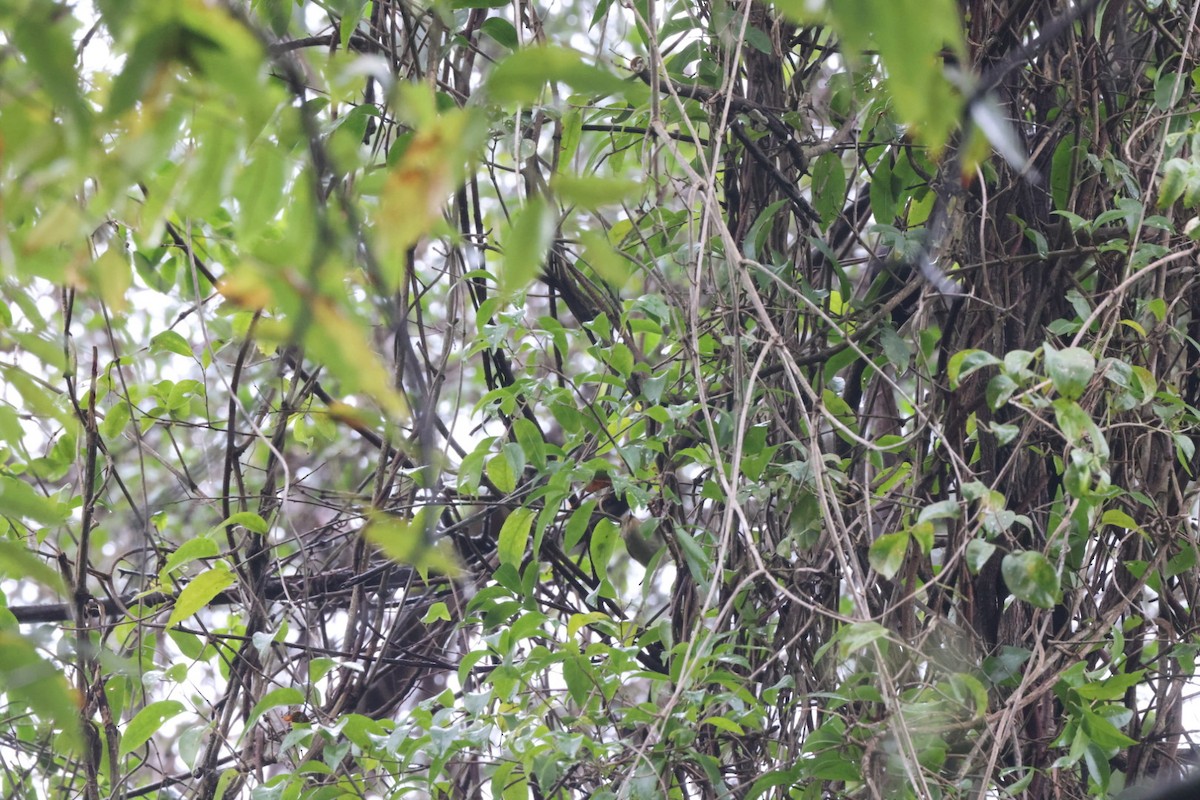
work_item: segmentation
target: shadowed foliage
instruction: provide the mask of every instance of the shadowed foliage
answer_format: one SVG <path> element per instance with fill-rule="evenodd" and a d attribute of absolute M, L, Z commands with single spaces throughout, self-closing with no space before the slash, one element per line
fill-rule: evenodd
<path fill-rule="evenodd" d="M 11 797 L 807 798 L 1100 797 L 1179 775 L 1192 759 L 1197 623 L 1196 441 L 1200 434 L 1200 288 L 1195 265 L 1200 185 L 1196 2 L 894 0 L 534 3 L 479 0 L 259 2 L 0 0 L 0 569 L 7 609 L 0 611 L 0 787 Z"/>

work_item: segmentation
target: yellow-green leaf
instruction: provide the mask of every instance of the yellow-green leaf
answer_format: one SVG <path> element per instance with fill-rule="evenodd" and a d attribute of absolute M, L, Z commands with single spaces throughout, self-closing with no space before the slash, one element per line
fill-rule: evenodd
<path fill-rule="evenodd" d="M 180 592 L 167 624 L 171 627 L 188 618 L 203 608 L 221 592 L 235 582 L 235 576 L 223 562 L 198 575 Z"/>
<path fill-rule="evenodd" d="M 0 540 L 0 573 L 9 577 L 35 581 L 52 590 L 60 593 L 64 591 L 63 581 L 59 573 L 44 562 L 23 545 L 10 540 Z"/>
<path fill-rule="evenodd" d="M 7 695 L 10 703 L 26 705 L 38 716 L 49 721 L 64 733 L 67 746 L 74 750 L 80 741 L 78 696 L 68 684 L 61 671 L 51 663 L 43 659 L 32 644 L 14 629 L 0 629 L 0 686 Z"/>
<path fill-rule="evenodd" d="M 42 525 L 53 525 L 63 523 L 68 517 L 70 512 L 65 505 L 41 494 L 26 482 L 9 476 L 0 476 L 0 515 L 28 519 Z"/>
<path fill-rule="evenodd" d="M 183 703 L 175 700 L 162 700 L 150 704 L 139 711 L 127 725 L 121 737 L 119 755 L 124 756 L 143 746 L 161 727 L 164 722 L 176 716 L 184 711 Z"/>
<path fill-rule="evenodd" d="M 744 735 L 744 730 L 741 726 L 725 717 L 719 716 L 710 716 L 700 721 L 700 725 L 710 725 L 721 730 L 740 736 Z"/>
<path fill-rule="evenodd" d="M 379 548 L 389 558 L 399 563 L 410 565 L 423 575 L 428 575 L 430 571 L 453 577 L 461 574 L 462 568 L 451 540 L 447 538 L 434 540 L 432 535 L 441 511 L 441 506 L 423 506 L 411 517 L 402 517 L 382 512 L 372 512 L 363 531 L 364 537 Z"/>
<path fill-rule="evenodd" d="M 594 96 L 621 95 L 634 99 L 631 95 L 638 94 L 636 85 L 602 68 L 585 63 L 578 52 L 555 46 L 544 46 L 523 49 L 506 58 L 492 72 L 487 81 L 488 92 L 497 101 L 503 103 L 530 103 L 536 100 L 549 81 L 562 81 L 578 92 Z"/>
<path fill-rule="evenodd" d="M 502 296 L 510 297 L 523 290 L 534 280 L 544 264 L 555 231 L 555 218 L 548 204 L 540 197 L 533 197 L 513 215 L 512 222 L 503 239 L 503 255 L 499 277 L 499 291 Z"/>
<path fill-rule="evenodd" d="M 868 554 L 870 566 L 887 579 L 892 578 L 901 567 L 907 550 L 909 535 L 906 531 L 880 535 L 871 545 Z"/>
<path fill-rule="evenodd" d="M 587 208 L 595 208 L 606 205 L 619 204 L 633 199 L 644 189 L 644 184 L 629 179 L 600 176 L 578 176 L 559 172 L 552 180 L 551 187 L 560 200 L 566 203 L 577 205 Z"/>
<path fill-rule="evenodd" d="M 270 709 L 282 706 L 296 706 L 305 704 L 304 694 L 298 689 L 294 687 L 280 687 L 266 693 L 254 706 L 245 726 L 245 732 L 250 732 L 263 714 Z"/>
<path fill-rule="evenodd" d="M 519 567 L 524 556 L 535 514 L 534 510 L 526 508 L 518 508 L 511 512 L 499 531 L 497 551 L 500 563 Z"/>

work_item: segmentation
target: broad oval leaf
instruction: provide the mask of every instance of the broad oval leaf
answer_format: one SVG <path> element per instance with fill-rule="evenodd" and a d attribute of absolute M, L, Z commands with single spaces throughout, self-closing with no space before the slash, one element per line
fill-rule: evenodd
<path fill-rule="evenodd" d="M 1040 608 L 1049 609 L 1059 602 L 1060 596 L 1059 578 L 1054 567 L 1043 554 L 1033 551 L 1020 551 L 1005 555 L 1001 565 L 1002 575 L 1009 589 L 1017 598 Z"/>
<path fill-rule="evenodd" d="M 1044 357 L 1047 373 L 1060 395 L 1072 400 L 1077 400 L 1082 395 L 1095 372 L 1096 360 L 1089 351 L 1079 347 L 1069 347 L 1059 351 L 1047 343 L 1044 347 Z"/>
<path fill-rule="evenodd" d="M 884 577 L 889 579 L 893 577 L 902 565 L 908 547 L 909 535 L 905 530 L 900 532 L 881 535 L 871 544 L 869 551 L 869 560 L 871 567 Z"/>
<path fill-rule="evenodd" d="M 1001 360 L 986 351 L 975 349 L 969 349 L 955 353 L 949 360 L 947 367 L 948 378 L 951 389 L 957 389 L 961 382 L 972 373 L 984 367 L 1001 364 Z"/>

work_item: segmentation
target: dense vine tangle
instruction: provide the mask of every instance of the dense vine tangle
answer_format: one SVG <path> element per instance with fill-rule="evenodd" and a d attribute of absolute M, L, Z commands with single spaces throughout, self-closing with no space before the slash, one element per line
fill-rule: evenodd
<path fill-rule="evenodd" d="M 185 4 L 175 17 L 98 3 L 125 71 L 94 83 L 81 107 L 126 95 L 98 136 L 63 128 L 89 149 L 76 169 L 47 108 L 72 114 L 60 81 L 0 81 L 0 108 L 35 98 L 25 120 L 63 151 L 49 165 L 17 124 L 0 119 L 6 164 L 38 198 L 5 188 L 5 235 L 21 258 L 0 290 L 20 317 L 0 327 L 0 349 L 47 362 L 34 381 L 4 360 L 7 396 L 45 400 L 0 418 L 0 436 L 37 429 L 8 450 L 0 482 L 68 503 L 60 529 L 12 528 L 68 585 L 64 604 L 13 593 L 7 612 L 22 626 L 55 623 L 65 647 L 33 654 L 72 674 L 91 747 L 54 765 L 89 798 L 178 787 L 203 800 L 249 792 L 575 797 L 871 796 L 1080 798 L 1176 775 L 1184 758 L 1200 585 L 1193 563 L 1200 392 L 1200 294 L 1186 225 L 1197 190 L 1158 203 L 1163 161 L 1192 159 L 1195 3 L 959 2 L 966 41 L 930 56 L 954 75 L 949 138 L 938 155 L 906 119 L 878 37 L 852 53 L 845 21 L 795 23 L 782 2 L 595 3 L 591 7 L 378 1 L 367 4 Z M 146 330 L 110 310 L 97 246 L 80 256 L 51 229 L 97 213 L 133 258 Z M 0 732 L 22 768 L 56 759 L 21 711 Z M 174 716 L 143 742 L 125 733 L 142 708 Z M 0 66 L 40 63 L 18 29 Z M 37 288 L 58 273 L 76 282 L 44 304 Z"/>

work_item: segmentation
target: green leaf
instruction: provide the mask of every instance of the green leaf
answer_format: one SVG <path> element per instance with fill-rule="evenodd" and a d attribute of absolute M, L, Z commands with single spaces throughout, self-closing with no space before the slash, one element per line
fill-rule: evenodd
<path fill-rule="evenodd" d="M 1076 687 L 1075 691 L 1083 698 L 1091 700 L 1120 700 L 1125 696 L 1129 689 L 1138 686 L 1141 682 L 1147 670 L 1141 669 L 1130 673 L 1120 674 L 1098 681 L 1087 682 Z"/>
<path fill-rule="evenodd" d="M 537 100 L 548 83 L 552 81 L 564 82 L 577 92 L 595 97 L 614 95 L 628 96 L 646 93 L 633 91 L 634 84 L 622 79 L 602 68 L 585 63 L 580 53 L 557 46 L 542 46 L 523 49 L 506 58 L 492 72 L 487 81 L 487 91 L 498 103 L 530 104 Z"/>
<path fill-rule="evenodd" d="M 1106 718 L 1085 708 L 1082 712 L 1083 729 L 1092 742 L 1110 755 L 1120 749 L 1136 745 L 1137 742 L 1122 732 Z"/>
<path fill-rule="evenodd" d="M 235 526 L 240 526 L 254 533 L 265 535 L 269 532 L 269 525 L 259 514 L 247 511 L 234 513 L 218 527 Z"/>
<path fill-rule="evenodd" d="M 288 167 L 284 155 L 275 144 L 262 144 L 253 150 L 252 160 L 243 168 L 233 183 L 233 196 L 238 202 L 238 213 L 234 218 L 240 232 L 251 239 L 263 234 L 279 211 L 286 196 L 284 189 Z"/>
<path fill-rule="evenodd" d="M 244 741 L 246 734 L 250 733 L 263 714 L 270 709 L 282 706 L 303 706 L 306 701 L 304 694 L 298 689 L 294 687 L 280 687 L 267 692 L 254 706 L 246 722 L 242 736 Z"/>
<path fill-rule="evenodd" d="M 783 786 L 789 786 L 797 782 L 802 770 L 802 765 L 798 764 L 786 769 L 771 771 L 757 778 L 743 800 L 756 800 L 773 788 Z"/>
<path fill-rule="evenodd" d="M 525 508 L 519 508 L 512 511 L 504 522 L 498 536 L 497 553 L 500 564 L 508 564 L 519 568 L 523 560 L 528 543 L 532 525 L 536 513 L 533 509 Z"/>
<path fill-rule="evenodd" d="M 37 492 L 34 488 L 24 481 L 8 476 L 0 476 L 0 515 L 31 520 L 41 525 L 47 526 L 61 524 L 69 518 L 70 512 L 66 506 Z"/>
<path fill-rule="evenodd" d="M 1059 399 L 1054 402 L 1054 406 L 1056 421 L 1066 440 L 1073 445 L 1088 449 L 1088 443 L 1085 439 L 1095 426 L 1092 420 L 1078 403 L 1072 400 Z"/>
<path fill-rule="evenodd" d="M 1136 522 L 1129 514 L 1119 509 L 1109 509 L 1104 512 L 1101 518 L 1101 524 L 1117 526 L 1127 530 L 1139 530 L 1140 526 Z"/>
<path fill-rule="evenodd" d="M 579 239 L 583 247 L 583 260 L 605 281 L 617 289 L 624 288 L 629 282 L 635 271 L 635 264 L 615 250 L 605 233 L 592 230 L 580 231 Z"/>
<path fill-rule="evenodd" d="M 1002 574 L 1006 584 L 1014 596 L 1035 606 L 1046 609 L 1052 608 L 1060 599 L 1059 579 L 1055 568 L 1043 554 L 1033 551 L 1018 551 L 1007 555 L 1003 558 L 1001 566 Z"/>
<path fill-rule="evenodd" d="M 589 556 L 592 562 L 593 569 L 597 575 L 603 576 L 610 562 L 618 541 L 620 541 L 620 527 L 613 520 L 603 516 L 597 522 L 589 538 Z"/>
<path fill-rule="evenodd" d="M 1163 166 L 1163 175 L 1158 188 L 1159 194 L 1157 204 L 1159 208 L 1166 208 L 1174 204 L 1184 193 L 1194 169 L 1190 161 L 1179 158 L 1174 158 L 1167 161 Z"/>
<path fill-rule="evenodd" d="M 80 743 L 79 718 L 80 712 L 78 695 L 68 684 L 61 671 L 53 664 L 43 659 L 30 641 L 13 629 L 0 629 L 0 686 L 6 694 L 10 710 L 17 704 L 25 706 L 63 732 L 68 749 L 75 751 Z"/>
<path fill-rule="evenodd" d="M 951 389 L 957 389 L 963 380 L 972 373 L 986 366 L 998 365 L 1002 363 L 998 358 L 982 350 L 969 349 L 955 353 L 949 360 L 947 366 L 947 376 Z"/>
<path fill-rule="evenodd" d="M 165 577 L 180 567 L 197 560 L 216 557 L 220 551 L 218 544 L 211 536 L 201 536 L 185 540 L 168 558 L 160 573 Z"/>
<path fill-rule="evenodd" d="M 1059 393 L 1068 399 L 1075 400 L 1082 396 L 1095 372 L 1096 360 L 1088 350 L 1077 347 L 1069 347 L 1060 351 L 1056 350 L 1047 342 L 1043 347 L 1044 359 L 1048 375 Z"/>
<path fill-rule="evenodd" d="M 966 562 L 971 573 L 977 575 L 996 550 L 996 545 L 981 539 L 973 539 L 967 544 L 966 555 Z"/>
<path fill-rule="evenodd" d="M 1155 106 L 1161 111 L 1168 111 L 1175 107 L 1187 87 L 1188 79 L 1186 75 L 1182 75 L 1173 70 L 1164 69 L 1159 75 L 1155 82 L 1154 99 Z"/>
<path fill-rule="evenodd" d="M 123 757 L 143 746 L 162 726 L 164 722 L 173 718 L 185 710 L 183 704 L 175 700 L 163 700 L 148 704 L 135 715 L 126 726 L 121 738 L 119 755 Z"/>
<path fill-rule="evenodd" d="M 448 621 L 452 620 L 447 604 L 439 601 L 432 604 L 420 621 L 424 624 L 429 624 L 433 622 L 441 620 Z"/>
<path fill-rule="evenodd" d="M 495 41 L 511 51 L 517 50 L 519 45 L 518 34 L 511 23 L 500 17 L 491 17 L 484 21 L 480 27 L 481 31 Z M 501 5 L 508 5 L 507 0 Z"/>
<path fill-rule="evenodd" d="M 580 706 L 584 706 L 595 685 L 591 672 L 590 664 L 580 654 L 573 654 L 567 656 L 563 663 L 563 675 L 569 694 L 574 702 Z"/>
<path fill-rule="evenodd" d="M 908 532 L 903 531 L 895 533 L 885 534 L 878 537 L 871 545 L 869 551 L 869 564 L 886 579 L 891 579 L 902 566 L 910 538 Z"/>
<path fill-rule="evenodd" d="M 993 421 L 989 423 L 988 428 L 995 437 L 998 445 L 1003 446 L 1012 442 L 1020 434 L 1020 427 L 1016 425 L 998 423 Z"/>
<path fill-rule="evenodd" d="M 985 393 L 985 398 L 989 408 L 996 410 L 1002 407 L 1020 387 L 1008 374 L 1000 373 L 989 380 Z"/>
<path fill-rule="evenodd" d="M 563 545 L 564 551 L 571 552 L 578 545 L 586 531 L 592 516 L 598 504 L 596 500 L 587 500 L 580 507 L 572 512 L 564 528 Z"/>
<path fill-rule="evenodd" d="M 386 512 L 372 511 L 363 532 L 364 537 L 379 548 L 389 558 L 399 563 L 410 565 L 423 575 L 427 575 L 431 570 L 450 577 L 458 576 L 462 570 L 452 541 L 448 538 L 433 539 L 432 534 L 441 511 L 441 506 L 425 505 L 418 508 L 412 517 L 402 517 Z"/>
<path fill-rule="evenodd" d="M 513 431 L 519 444 L 519 450 L 523 457 L 527 457 L 532 466 L 539 470 L 544 470 L 547 464 L 546 445 L 542 434 L 531 421 L 522 417 L 513 420 Z"/>
<path fill-rule="evenodd" d="M 888 630 L 880 624 L 872 621 L 861 621 L 848 624 L 840 630 L 838 638 L 839 642 L 839 653 L 844 658 L 870 645 L 880 639 L 888 636 Z"/>
<path fill-rule="evenodd" d="M 524 291 L 542 269 L 555 231 L 555 215 L 542 197 L 532 197 L 513 217 L 512 223 L 503 239 L 503 255 L 499 280 L 499 291 L 502 296 L 510 298 L 518 292 Z"/>
<path fill-rule="evenodd" d="M 832 151 L 819 156 L 813 163 L 811 176 L 812 204 L 822 219 L 822 229 L 826 231 L 841 213 L 847 191 L 845 168 L 839 155 Z"/>
<path fill-rule="evenodd" d="M 918 522 L 922 522 L 941 519 L 958 519 L 961 515 L 961 508 L 957 500 L 944 500 L 929 505 L 923 508 L 918 515 Z"/>
<path fill-rule="evenodd" d="M 941 52 L 946 48 L 961 60 L 967 55 L 958 8 L 954 0 L 829 0 L 828 7 L 835 27 L 842 36 L 845 44 L 841 50 L 853 58 L 859 51 L 877 50 L 887 71 L 886 83 L 901 120 L 911 126 L 917 138 L 937 151 L 942 147 L 959 120 L 963 99 L 947 78 Z"/>
<path fill-rule="evenodd" d="M 497 489 L 506 494 L 510 494 L 515 490 L 517 483 L 517 476 L 513 470 L 512 463 L 506 454 L 502 452 L 491 457 L 486 463 L 485 470 L 488 478 Z"/>
<path fill-rule="evenodd" d="M 744 728 L 726 717 L 720 716 L 711 716 L 700 720 L 700 725 L 709 725 L 723 731 L 734 734 L 736 736 L 744 736 L 745 732 Z"/>
<path fill-rule="evenodd" d="M 0 440 L 12 444 L 19 444 L 24 438 L 24 431 L 21 425 L 19 415 L 15 409 L 7 405 L 0 404 Z"/>
<path fill-rule="evenodd" d="M 198 575 L 190 581 L 179 594 L 167 624 L 171 627 L 187 619 L 204 607 L 219 594 L 235 582 L 235 577 L 224 563 L 220 563 L 214 567 Z"/>
<path fill-rule="evenodd" d="M 891 225 L 894 221 L 897 214 L 899 199 L 893 185 L 891 159 L 886 155 L 875 168 L 870 185 L 869 194 L 872 213 L 881 224 Z"/>
<path fill-rule="evenodd" d="M 342 48 L 346 48 L 361 19 L 367 4 L 366 0 L 355 0 L 351 2 L 342 4 L 343 15 L 339 21 L 340 44 Z"/>
<path fill-rule="evenodd" d="M 1054 208 L 1061 213 L 1071 211 L 1070 198 L 1075 185 L 1076 157 L 1076 135 L 1067 133 L 1059 142 L 1054 151 L 1052 158 L 1050 178 L 1050 186 L 1051 196 Z"/>
<path fill-rule="evenodd" d="M 597 612 L 577 613 L 571 614 L 568 621 L 567 639 L 574 639 L 577 633 L 585 627 L 601 622 L 605 622 L 611 619 L 609 615 L 603 612 L 595 611 Z"/>
<path fill-rule="evenodd" d="M 41 87 L 55 104 L 62 106 L 80 130 L 86 129 L 90 122 L 91 112 L 80 91 L 79 82 L 80 76 L 76 68 L 75 48 L 69 28 L 77 24 L 72 14 L 63 14 L 55 4 L 47 2 L 27 4 L 21 12 L 15 15 L 15 23 L 10 30 L 11 42 L 18 48 L 41 82 Z"/>
<path fill-rule="evenodd" d="M 560 200 L 566 203 L 592 209 L 607 205 L 621 204 L 634 199 L 644 190 L 644 183 L 628 179 L 602 176 L 577 176 L 559 172 L 551 181 L 551 188 Z"/>
<path fill-rule="evenodd" d="M 63 593 L 65 589 L 61 575 L 24 546 L 14 541 L 0 540 L 0 573 L 11 578 L 36 581 L 54 592 Z"/>
<path fill-rule="evenodd" d="M 102 437 L 106 440 L 110 440 L 120 435 L 131 420 L 131 412 L 129 404 L 124 402 L 118 402 L 108 410 L 103 419 L 99 424 L 98 429 Z"/>

